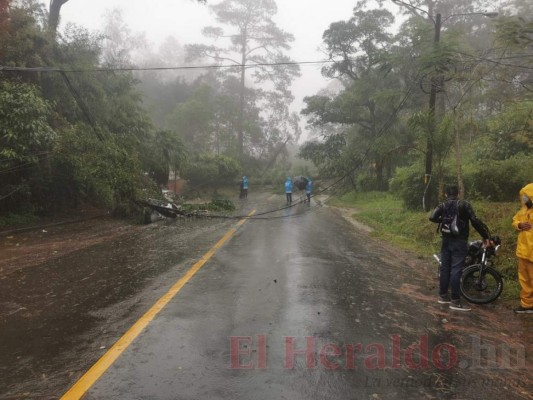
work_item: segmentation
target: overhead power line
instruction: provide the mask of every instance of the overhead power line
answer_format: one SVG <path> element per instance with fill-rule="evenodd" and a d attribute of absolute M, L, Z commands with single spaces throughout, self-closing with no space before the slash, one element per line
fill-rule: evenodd
<path fill-rule="evenodd" d="M 185 70 L 204 69 L 225 69 L 245 67 L 246 68 L 251 68 L 267 66 L 279 66 L 302 65 L 314 65 L 339 62 L 334 60 L 322 60 L 318 61 L 285 62 L 273 63 L 236 64 L 227 65 L 229 64 L 217 65 L 216 64 L 210 65 L 186 66 L 160 67 L 119 67 L 99 68 L 77 69 L 69 69 L 53 67 L 36 67 L 32 68 L 28 67 L 22 67 L 0 66 L 0 71 L 11 71 L 34 72 L 92 72 L 143 71 Z"/>
<path fill-rule="evenodd" d="M 290 62 L 268 63 L 238 64 L 221 64 L 182 66 L 154 67 L 113 67 L 91 68 L 75 68 L 43 67 L 28 67 L 0 66 L 0 71 L 25 72 L 31 72 L 44 73 L 48 72 L 71 73 L 98 72 L 109 72 L 160 71 L 192 70 L 211 69 L 227 69 L 244 67 L 249 68 L 283 66 L 300 65 L 314 65 L 339 63 L 343 60 L 319 60 L 317 61 L 298 61 Z M 522 54 L 504 57 L 498 57 L 490 59 L 471 54 L 454 51 L 458 54 L 465 56 L 492 63 L 496 63 L 505 66 L 510 66 L 528 69 L 532 67 L 507 64 L 501 62 L 502 60 L 528 58 L 533 58 L 528 54 Z"/>

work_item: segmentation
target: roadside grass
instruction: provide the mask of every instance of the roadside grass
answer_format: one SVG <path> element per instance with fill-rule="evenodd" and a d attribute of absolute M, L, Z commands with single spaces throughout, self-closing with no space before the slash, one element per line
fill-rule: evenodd
<path fill-rule="evenodd" d="M 231 200 L 227 199 L 214 199 L 210 202 L 193 204 L 185 203 L 181 205 L 183 209 L 190 212 L 193 211 L 207 210 L 210 211 L 222 211 L 220 212 L 229 211 L 234 211 L 236 208 L 234 204 Z"/>
<path fill-rule="evenodd" d="M 16 228 L 22 226 L 34 224 L 39 222 L 39 217 L 32 213 L 24 213 L 18 214 L 10 213 L 4 216 L 0 216 L 0 229 L 5 228 Z"/>
<path fill-rule="evenodd" d="M 421 259 L 426 259 L 430 262 L 435 263 L 431 255 L 439 251 L 440 243 L 440 237 L 436 230 L 437 225 L 428 221 L 429 213 L 421 211 L 412 211 L 405 209 L 400 199 L 388 193 L 376 192 L 357 193 L 351 192 L 340 197 L 329 200 L 329 204 L 336 207 L 353 208 L 352 218 L 373 228 L 372 236 L 389 242 L 395 245 L 413 252 Z M 520 206 L 516 203 L 498 203 L 483 201 L 471 201 L 474 209 L 479 218 L 488 225 L 492 233 L 497 235 L 501 238 L 502 246 L 498 254 L 495 266 L 504 278 L 504 291 L 502 295 L 503 299 L 515 299 L 519 298 L 520 287 L 517 280 L 517 273 L 515 252 L 516 244 L 516 233 L 511 225 L 512 218 Z M 471 241 L 479 238 L 477 232 L 471 227 Z"/>

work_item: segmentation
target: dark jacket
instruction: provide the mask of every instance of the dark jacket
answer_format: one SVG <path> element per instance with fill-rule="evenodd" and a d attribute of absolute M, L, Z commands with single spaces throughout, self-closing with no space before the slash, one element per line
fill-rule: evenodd
<path fill-rule="evenodd" d="M 454 202 L 458 201 L 458 216 L 461 221 L 463 221 L 464 227 L 460 232 L 458 236 L 453 236 L 459 238 L 466 240 L 468 240 L 469 234 L 469 222 L 471 222 L 476 231 L 481 235 L 484 240 L 490 238 L 490 230 L 482 221 L 478 219 L 470 203 L 464 200 L 458 200 L 454 197 L 449 197 L 446 201 L 435 208 L 429 218 L 430 221 L 436 223 L 442 223 L 443 213 L 446 202 L 454 201 Z M 442 233 L 443 236 L 451 236 L 453 235 Z"/>

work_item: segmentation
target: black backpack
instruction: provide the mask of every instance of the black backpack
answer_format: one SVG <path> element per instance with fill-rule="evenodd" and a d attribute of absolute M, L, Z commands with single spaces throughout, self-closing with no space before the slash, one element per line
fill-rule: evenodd
<path fill-rule="evenodd" d="M 453 236 L 459 236 L 464 226 L 464 222 L 460 219 L 459 214 L 459 200 L 450 200 L 443 203 L 443 211 L 442 220 L 440 224 L 440 230 L 442 234 Z"/>

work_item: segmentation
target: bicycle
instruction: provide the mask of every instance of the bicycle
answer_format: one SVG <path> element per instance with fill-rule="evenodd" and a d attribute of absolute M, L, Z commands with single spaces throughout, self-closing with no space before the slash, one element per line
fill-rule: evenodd
<path fill-rule="evenodd" d="M 478 240 L 470 242 L 468 248 L 468 252 L 465 261 L 465 267 L 463 270 L 460 281 L 460 287 L 462 296 L 468 301 L 475 304 L 486 304 L 495 301 L 501 294 L 503 290 L 503 280 L 501 275 L 493 266 L 494 259 L 501 245 L 501 240 L 497 235 L 490 239 L 495 245 L 488 247 L 484 247 L 482 241 Z M 439 277 L 441 261 L 437 254 L 432 255 L 438 262 Z"/>

